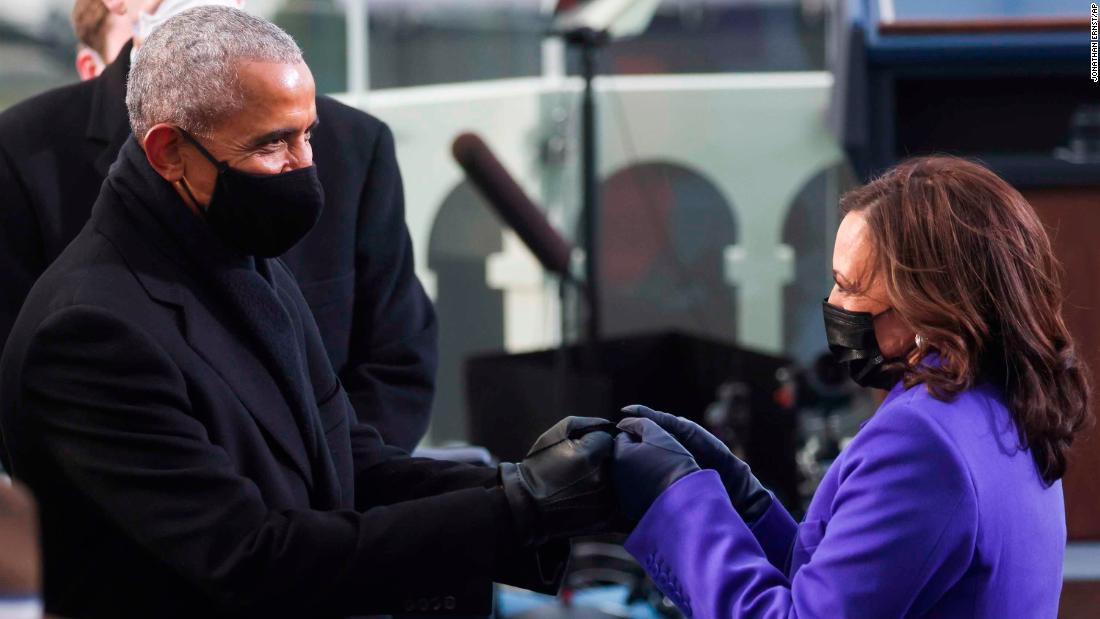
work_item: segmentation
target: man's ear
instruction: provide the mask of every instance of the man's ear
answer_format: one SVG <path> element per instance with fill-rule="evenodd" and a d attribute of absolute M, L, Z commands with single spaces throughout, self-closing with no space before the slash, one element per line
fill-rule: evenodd
<path fill-rule="evenodd" d="M 143 147 L 149 162 L 156 172 L 170 183 L 175 183 L 183 177 L 185 170 L 185 162 L 181 150 L 183 139 L 180 133 L 174 126 L 164 123 L 160 123 L 151 128 L 146 134 L 143 143 Z"/>
<path fill-rule="evenodd" d="M 105 68 L 97 53 L 88 47 L 81 47 L 77 53 L 75 61 L 75 67 L 81 81 L 86 81 L 98 76 Z"/>

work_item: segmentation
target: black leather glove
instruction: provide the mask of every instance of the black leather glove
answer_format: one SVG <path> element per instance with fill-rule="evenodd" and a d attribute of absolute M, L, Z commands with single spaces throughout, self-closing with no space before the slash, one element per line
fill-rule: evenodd
<path fill-rule="evenodd" d="M 731 503 L 746 523 L 752 524 L 762 516 L 774 499 L 753 475 L 749 466 L 735 456 L 722 441 L 697 424 L 684 418 L 653 410 L 641 405 L 632 405 L 621 409 L 624 414 L 631 417 L 651 420 L 668 432 L 691 453 L 697 463 L 703 468 L 716 470 L 720 476 L 729 496 Z"/>
<path fill-rule="evenodd" d="M 612 422 L 598 418 L 568 417 L 553 426 L 536 441 L 521 463 L 502 463 L 499 468 L 501 484 L 505 492 L 521 544 L 525 547 L 535 547 L 552 540 L 609 531 L 614 514 L 614 495 L 609 481 L 610 463 L 614 445 Z"/>
<path fill-rule="evenodd" d="M 670 486 L 682 477 L 701 470 L 690 453 L 669 434 L 650 420 L 639 418 L 625 418 L 617 425 L 621 432 L 615 439 L 615 449 L 613 469 L 615 490 L 622 514 L 633 523 L 639 521 L 655 500 Z"/>

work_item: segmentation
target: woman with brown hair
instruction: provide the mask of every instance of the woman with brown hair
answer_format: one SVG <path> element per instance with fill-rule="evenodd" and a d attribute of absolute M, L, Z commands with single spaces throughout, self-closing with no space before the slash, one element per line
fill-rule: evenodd
<path fill-rule="evenodd" d="M 948 156 L 911 159 L 844 197 L 833 259 L 835 286 L 823 306 L 830 348 L 859 384 L 890 390 L 883 403 L 829 470 L 799 526 L 722 443 L 691 422 L 641 407 L 630 407 L 617 439 L 614 469 L 622 509 L 640 521 L 626 544 L 668 596 L 693 618 L 768 617 L 1056 617 L 1066 534 L 1061 482 L 1073 436 L 1087 420 L 1089 385 L 1061 315 L 1063 295 L 1049 239 L 1032 208 L 1017 191 L 981 165 Z"/>

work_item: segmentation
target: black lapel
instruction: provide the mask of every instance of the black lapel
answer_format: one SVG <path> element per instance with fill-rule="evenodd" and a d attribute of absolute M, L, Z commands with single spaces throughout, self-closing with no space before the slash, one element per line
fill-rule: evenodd
<path fill-rule="evenodd" d="M 131 40 L 119 53 L 116 59 L 106 67 L 102 74 L 93 80 L 94 86 L 86 133 L 86 137 L 97 145 L 98 153 L 94 163 L 95 168 L 100 175 L 106 177 L 109 168 L 116 158 L 119 150 L 131 133 L 125 100 L 127 79 L 130 67 L 130 56 L 133 45 Z"/>
<path fill-rule="evenodd" d="M 270 277 L 268 266 L 263 260 L 254 265 L 212 269 L 203 276 L 209 278 L 228 311 L 237 316 L 240 331 L 250 337 L 250 343 L 258 352 L 268 370 L 280 387 L 285 400 L 297 419 L 299 429 L 311 461 L 319 461 L 324 445 L 312 384 L 308 376 L 298 330 L 287 308 L 281 303 Z"/>
<path fill-rule="evenodd" d="M 222 316 L 215 316 L 208 298 L 200 301 L 195 294 L 185 294 L 182 306 L 185 326 L 185 336 L 192 347 L 221 376 L 260 425 L 291 459 L 311 488 L 314 483 L 308 448 L 294 413 L 289 406 L 280 385 L 273 377 L 269 368 L 253 352 L 254 346 L 239 335 L 239 330 L 227 327 Z"/>

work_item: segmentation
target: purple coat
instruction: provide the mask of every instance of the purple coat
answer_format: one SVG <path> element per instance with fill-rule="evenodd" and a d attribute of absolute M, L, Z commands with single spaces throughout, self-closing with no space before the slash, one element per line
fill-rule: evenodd
<path fill-rule="evenodd" d="M 797 526 L 778 502 L 750 529 L 734 511 L 716 472 L 708 470 L 689 475 L 669 487 L 650 508 L 627 541 L 626 547 L 646 568 L 657 584 L 690 618 L 709 619 L 796 617 L 819 618 L 967 617 L 1053 619 L 1057 615 L 1066 532 L 1061 482 L 1045 485 L 1028 450 L 1019 448 L 1016 427 L 998 389 L 983 384 L 945 403 L 931 397 L 922 385 L 906 390 L 898 385 L 830 468 L 813 499 L 804 522 Z"/>

